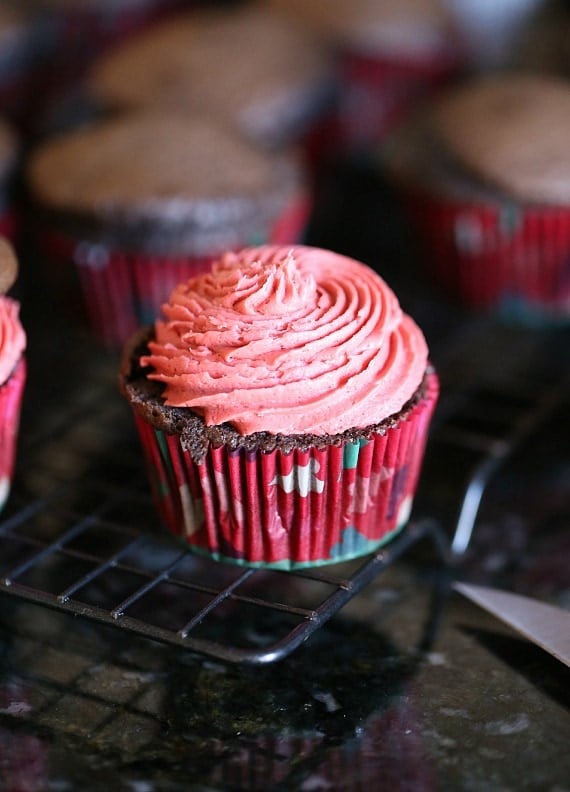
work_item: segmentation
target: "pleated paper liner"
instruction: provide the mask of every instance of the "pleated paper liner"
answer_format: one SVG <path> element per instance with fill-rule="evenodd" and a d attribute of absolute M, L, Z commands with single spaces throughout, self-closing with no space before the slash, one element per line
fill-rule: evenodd
<path fill-rule="evenodd" d="M 78 240 L 49 229 L 43 229 L 39 245 L 46 253 L 51 263 L 55 282 L 62 283 L 62 293 L 66 292 L 65 271 L 71 263 L 75 267 L 89 326 L 95 337 L 111 348 L 118 348 L 141 326 L 153 322 L 160 313 L 162 304 L 167 300 L 174 287 L 190 278 L 208 271 L 212 263 L 223 251 L 212 251 L 212 255 L 194 256 L 187 255 L 171 256 L 154 256 L 142 253 L 112 250 L 103 245 Z M 268 230 L 266 239 L 243 239 L 243 246 L 262 244 L 287 244 L 302 241 L 313 204 L 306 193 L 297 196 Z"/>
<path fill-rule="evenodd" d="M 461 61 L 455 52 L 444 50 L 438 52 L 410 55 L 368 55 L 357 53 L 342 53 L 339 70 L 339 93 L 334 135 L 336 139 L 333 148 L 350 153 L 364 151 L 383 141 L 391 131 L 413 111 L 417 109 L 418 103 L 433 94 L 453 78 L 459 72 Z"/>
<path fill-rule="evenodd" d="M 153 495 L 160 518 L 171 532 L 185 541 L 190 548 L 216 559 L 249 566 L 289 569 L 335 563 L 368 554 L 392 538 L 407 522 L 418 480 L 429 424 L 438 395 L 438 376 L 432 370 L 427 376 L 425 395 L 394 426 L 365 440 L 304 450 L 262 452 L 232 451 L 226 447 L 210 448 L 203 462 L 197 465 L 182 447 L 178 436 L 165 434 L 134 414 L 145 456 Z"/>
<path fill-rule="evenodd" d="M 484 203 L 460 201 L 418 191 L 409 194 L 406 199 L 411 221 L 420 234 L 428 270 L 452 299 L 474 309 L 490 309 L 510 317 L 532 320 L 570 321 L 570 207 L 528 206 L 508 202 Z"/>
<path fill-rule="evenodd" d="M 25 385 L 27 369 L 25 358 L 21 358 L 13 372 L 6 382 L 0 388 L 0 510 L 4 506 L 9 494 L 14 471 L 21 407 Z"/>

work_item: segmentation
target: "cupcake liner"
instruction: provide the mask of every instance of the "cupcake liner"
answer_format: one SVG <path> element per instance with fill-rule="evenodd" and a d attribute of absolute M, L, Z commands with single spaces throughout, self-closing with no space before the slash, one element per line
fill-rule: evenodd
<path fill-rule="evenodd" d="M 345 53 L 340 61 L 339 90 L 336 130 L 337 148 L 350 151 L 380 143 L 411 111 L 415 110 L 419 102 L 431 95 L 454 76 L 459 70 L 459 59 L 455 54 L 445 51 L 413 57 L 371 56 L 355 53 Z"/>
<path fill-rule="evenodd" d="M 8 497 L 12 480 L 15 462 L 17 441 L 21 406 L 26 378 L 26 360 L 22 357 L 12 374 L 0 388 L 0 511 L 4 505 Z"/>
<path fill-rule="evenodd" d="M 528 206 L 510 202 L 482 203 L 463 201 L 418 191 L 408 195 L 406 200 L 411 219 L 421 236 L 429 263 L 429 270 L 450 296 L 473 308 L 488 308 L 512 315 L 558 319 L 570 319 L 570 207 Z"/>
<path fill-rule="evenodd" d="M 321 448 L 295 449 L 288 454 L 278 449 L 272 452 L 231 450 L 226 447 L 210 448 L 203 463 L 197 464 L 182 447 L 179 436 L 165 434 L 134 414 L 149 473 L 151 488 L 159 515 L 167 528 L 186 542 L 190 548 L 214 558 L 248 566 L 289 569 L 335 563 L 364 555 L 373 551 L 397 533 L 406 523 L 410 513 L 424 451 L 429 423 L 438 396 L 438 378 L 432 370 L 427 377 L 425 396 L 383 434 L 373 433 L 369 438 Z"/>
<path fill-rule="evenodd" d="M 89 326 L 95 337 L 110 347 L 119 347 L 141 326 L 152 322 L 176 285 L 209 270 L 212 262 L 220 253 L 214 250 L 211 255 L 195 256 L 154 256 L 142 253 L 113 250 L 103 245 L 78 240 L 51 230 L 41 232 L 40 246 L 56 269 L 56 279 L 60 281 L 66 275 L 62 271 L 71 262 L 75 265 Z M 268 239 L 243 239 L 243 246 L 264 243 L 282 244 L 298 242 L 302 237 L 311 211 L 311 201 L 304 193 L 290 203 L 268 232 Z"/>

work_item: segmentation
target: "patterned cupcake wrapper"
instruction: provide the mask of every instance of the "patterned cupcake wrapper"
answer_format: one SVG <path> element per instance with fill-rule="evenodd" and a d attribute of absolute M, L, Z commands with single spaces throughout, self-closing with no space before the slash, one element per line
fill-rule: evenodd
<path fill-rule="evenodd" d="M 488 204 L 458 201 L 417 192 L 408 194 L 407 201 L 411 219 L 421 235 L 430 269 L 440 286 L 461 303 L 477 309 L 492 309 L 505 314 L 530 319 L 568 320 L 570 316 L 570 207 L 527 206 L 513 203 Z"/>
<path fill-rule="evenodd" d="M 351 53 L 343 54 L 340 65 L 337 129 L 336 134 L 338 148 L 349 152 L 382 142 L 386 137 L 418 104 L 448 82 L 459 71 L 460 62 L 457 56 L 449 51 L 413 58 L 381 56 L 374 57 Z"/>
<path fill-rule="evenodd" d="M 14 371 L 7 381 L 0 388 L 0 511 L 4 505 L 8 497 L 13 476 L 16 454 L 16 450 L 21 406 L 26 379 L 26 363 L 25 358 L 21 358 Z"/>
<path fill-rule="evenodd" d="M 389 540 L 407 522 L 416 488 L 430 420 L 438 396 L 438 380 L 435 373 L 429 373 L 425 397 L 411 409 L 408 415 L 383 434 L 373 434 L 370 439 L 317 449 L 264 452 L 232 451 L 225 447 L 211 448 L 202 464 L 194 463 L 189 453 L 183 450 L 178 436 L 163 434 L 134 413 L 150 476 L 151 487 L 160 517 L 170 531 L 185 540 L 191 548 L 217 559 L 244 565 L 287 569 L 334 563 L 365 555 Z"/>
<path fill-rule="evenodd" d="M 46 229 L 39 243 L 59 272 L 60 279 L 65 274 L 62 270 L 70 261 L 74 262 L 90 328 L 95 336 L 112 349 L 119 347 L 142 325 L 153 322 L 176 285 L 207 270 L 220 251 L 206 256 L 162 257 L 112 250 L 103 245 L 78 241 Z M 268 243 L 279 244 L 295 243 L 301 240 L 309 218 L 311 203 L 307 194 L 296 197 L 269 230 L 267 238 L 244 239 L 243 245 Z M 62 294 L 69 290 L 62 286 Z"/>

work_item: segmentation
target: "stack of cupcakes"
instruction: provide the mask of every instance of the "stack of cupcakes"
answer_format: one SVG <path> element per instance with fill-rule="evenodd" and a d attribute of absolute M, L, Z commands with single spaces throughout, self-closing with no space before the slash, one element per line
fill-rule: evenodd
<path fill-rule="evenodd" d="M 422 254 L 429 270 L 451 298 L 471 308 L 499 311 L 506 316 L 539 321 L 567 321 L 570 317 L 570 150 L 567 130 L 570 123 L 570 82 L 561 78 L 510 72 L 476 79 L 457 87 L 428 108 L 394 140 L 382 163 L 391 173 L 409 211 L 409 219 L 423 243 Z"/>
<path fill-rule="evenodd" d="M 0 510 L 4 506 L 9 494 L 14 470 L 20 414 L 26 378 L 26 361 L 24 355 L 26 343 L 26 335 L 19 318 L 19 303 L 6 295 L 16 279 L 18 268 L 18 263 L 11 245 L 4 238 L 0 238 Z"/>
<path fill-rule="evenodd" d="M 91 326 L 96 336 L 112 347 L 121 345 L 138 326 L 153 319 L 176 283 L 209 268 L 211 260 L 227 250 L 264 242 L 283 243 L 301 241 L 312 209 L 312 194 L 303 164 L 293 151 L 269 151 L 256 147 L 212 118 L 169 116 L 147 113 L 103 121 L 42 143 L 31 156 L 26 173 L 36 224 L 37 243 L 61 277 L 71 270 L 77 274 Z"/>
<path fill-rule="evenodd" d="M 428 427 L 438 393 L 438 379 L 429 364 L 426 340 L 414 321 L 403 313 L 393 292 L 373 270 L 347 257 L 317 248 L 261 246 L 223 255 L 210 272 L 181 283 L 172 294 L 155 326 L 141 330 L 126 346 L 120 375 L 120 389 L 132 407 L 145 455 L 158 512 L 167 528 L 195 551 L 238 564 L 286 569 L 339 562 L 371 552 L 394 536 L 408 521 L 419 474 Z"/>

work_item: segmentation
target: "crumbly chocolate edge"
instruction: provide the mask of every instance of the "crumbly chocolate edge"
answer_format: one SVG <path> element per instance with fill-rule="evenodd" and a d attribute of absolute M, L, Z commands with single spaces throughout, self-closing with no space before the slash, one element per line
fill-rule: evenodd
<path fill-rule="evenodd" d="M 384 434 L 388 429 L 396 427 L 427 394 L 427 379 L 432 370 L 429 366 L 415 393 L 399 412 L 378 423 L 362 428 L 352 428 L 341 433 L 321 435 L 311 434 L 275 434 L 267 432 L 258 432 L 247 435 L 240 434 L 233 426 L 227 423 L 208 427 L 201 418 L 189 408 L 170 407 L 164 404 L 162 398 L 163 385 L 146 377 L 150 369 L 140 366 L 140 357 L 148 353 L 147 343 L 153 332 L 153 328 L 148 326 L 141 329 L 125 346 L 121 362 L 118 381 L 120 391 L 135 412 L 151 425 L 166 434 L 179 436 L 182 448 L 189 453 L 196 465 L 203 461 L 210 447 L 225 446 L 232 450 L 243 449 L 247 451 L 269 453 L 277 449 L 289 454 L 294 449 L 306 450 L 310 448 L 320 449 L 332 445 L 340 446 L 346 443 L 369 439 L 372 434 Z"/>

